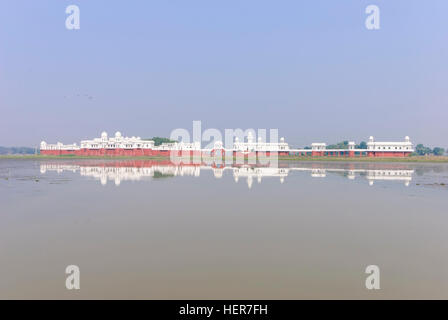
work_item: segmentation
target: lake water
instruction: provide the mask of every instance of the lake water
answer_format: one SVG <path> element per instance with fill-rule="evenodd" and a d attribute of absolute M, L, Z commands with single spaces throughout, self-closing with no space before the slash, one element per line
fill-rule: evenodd
<path fill-rule="evenodd" d="M 296 299 L 353 298 L 371 299 L 448 298 L 448 164 L 324 162 L 279 162 L 279 168 L 244 166 L 235 167 L 175 166 L 167 162 L 120 160 L 13 160 L 1 159 L 0 164 L 0 298 L 42 298 L 233 299 Z M 68 291 L 65 286 L 67 265 L 79 265 L 81 276 L 81 289 Z M 367 265 L 377 265 L 380 269 L 380 290 L 366 290 Z"/>

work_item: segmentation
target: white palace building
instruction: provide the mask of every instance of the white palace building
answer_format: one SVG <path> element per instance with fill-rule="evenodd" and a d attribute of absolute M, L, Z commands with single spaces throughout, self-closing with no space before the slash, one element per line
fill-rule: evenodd
<path fill-rule="evenodd" d="M 215 142 L 213 149 L 202 149 L 199 142 L 188 143 L 180 142 L 166 143 L 156 146 L 154 141 L 135 137 L 125 137 L 118 131 L 113 137 L 109 137 L 107 133 L 103 132 L 100 138 L 95 138 L 91 140 L 84 140 L 79 144 L 63 144 L 59 142 L 55 144 L 49 144 L 42 140 L 40 146 L 40 154 L 45 155 L 66 155 L 89 156 L 168 156 L 174 153 L 182 153 L 182 155 L 191 155 L 218 154 L 216 153 L 239 155 L 267 155 L 276 154 L 282 156 L 306 156 L 345 157 L 405 157 L 410 155 L 414 149 L 409 137 L 405 137 L 404 141 L 392 142 L 375 141 L 372 136 L 367 143 L 367 149 L 356 148 L 356 143 L 352 141 L 348 143 L 348 147 L 344 149 L 328 149 L 326 143 L 312 143 L 310 148 L 296 149 L 290 147 L 283 137 L 277 142 L 263 142 L 260 136 L 257 141 L 249 131 L 246 139 L 241 141 L 235 137 L 232 149 L 225 149 L 221 141 Z"/>

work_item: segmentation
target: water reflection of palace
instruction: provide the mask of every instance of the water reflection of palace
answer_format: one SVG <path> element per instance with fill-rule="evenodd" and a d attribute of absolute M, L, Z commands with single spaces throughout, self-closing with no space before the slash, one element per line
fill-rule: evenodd
<path fill-rule="evenodd" d="M 403 182 L 405 186 L 409 186 L 414 171 L 405 165 L 395 164 L 379 164 L 375 163 L 365 164 L 346 164 L 342 165 L 315 163 L 281 163 L 277 166 L 251 165 L 229 165 L 213 166 L 202 164 L 183 164 L 177 165 L 169 161 L 137 160 L 109 161 L 97 160 L 85 160 L 73 162 L 49 162 L 41 163 L 39 171 L 43 174 L 50 172 L 69 172 L 78 173 L 82 176 L 89 177 L 99 180 L 102 185 L 106 185 L 108 181 L 112 181 L 118 186 L 123 181 L 133 181 L 180 176 L 189 176 L 198 177 L 202 171 L 212 171 L 215 178 L 221 178 L 226 170 L 231 172 L 236 183 L 245 178 L 250 189 L 255 180 L 259 183 L 266 178 L 277 178 L 282 184 L 290 173 L 299 172 L 308 172 L 312 178 L 324 178 L 329 174 L 338 174 L 352 180 L 358 177 L 364 178 L 368 181 L 369 185 L 373 185 L 375 181 L 392 181 Z"/>

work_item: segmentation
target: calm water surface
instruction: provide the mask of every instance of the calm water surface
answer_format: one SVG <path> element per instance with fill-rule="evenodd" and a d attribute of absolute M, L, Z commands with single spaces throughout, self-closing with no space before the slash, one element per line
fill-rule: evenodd
<path fill-rule="evenodd" d="M 217 299 L 388 298 L 448 298 L 448 164 L 437 164 L 280 162 L 279 168 L 252 167 L 248 166 L 217 168 L 206 166 L 174 166 L 168 162 L 84 160 L 43 161 L 2 159 L 0 163 L 0 298 L 92 298 Z M 65 267 L 71 264 L 79 265 L 81 272 L 81 290 L 68 291 L 65 287 Z M 381 290 L 370 291 L 365 288 L 365 267 L 374 264 L 381 269 Z"/>

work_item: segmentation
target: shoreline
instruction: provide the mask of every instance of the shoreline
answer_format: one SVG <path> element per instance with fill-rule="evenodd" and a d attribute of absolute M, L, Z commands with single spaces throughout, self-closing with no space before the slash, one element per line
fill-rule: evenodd
<path fill-rule="evenodd" d="M 316 161 L 341 162 L 393 162 L 416 163 L 448 163 L 448 156 L 412 156 L 403 158 L 393 157 L 380 157 L 376 158 L 366 157 L 336 157 L 316 156 L 312 157 L 308 156 L 279 156 L 277 160 L 288 161 L 305 161 L 309 162 Z M 78 156 L 68 155 L 64 156 L 28 155 L 0 155 L 0 160 L 4 159 L 27 160 L 90 160 L 88 159 L 95 160 L 166 160 L 171 158 L 168 156 Z"/>

